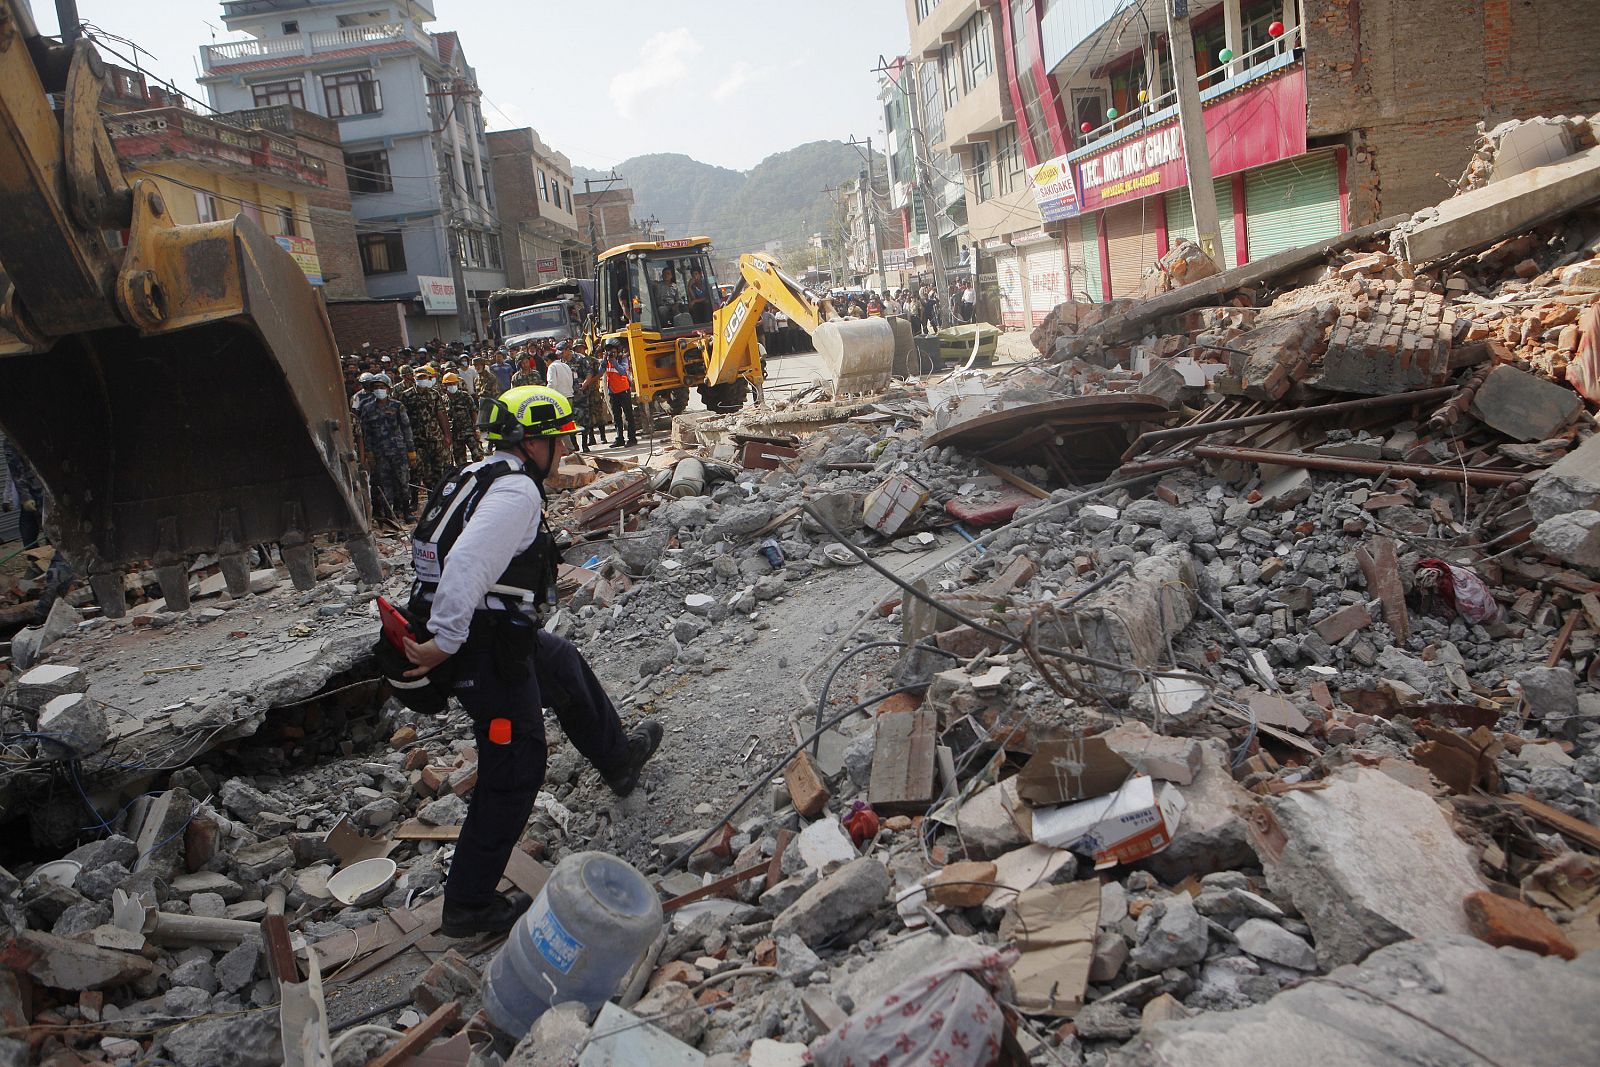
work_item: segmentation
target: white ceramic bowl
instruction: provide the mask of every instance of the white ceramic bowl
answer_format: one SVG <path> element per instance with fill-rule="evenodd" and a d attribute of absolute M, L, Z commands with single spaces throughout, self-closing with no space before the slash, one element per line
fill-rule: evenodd
<path fill-rule="evenodd" d="M 374 857 L 353 864 L 337 872 L 327 882 L 327 890 L 337 900 L 345 905 L 363 906 L 374 902 L 381 898 L 394 882 L 397 874 L 397 865 L 393 860 L 383 857 Z"/>

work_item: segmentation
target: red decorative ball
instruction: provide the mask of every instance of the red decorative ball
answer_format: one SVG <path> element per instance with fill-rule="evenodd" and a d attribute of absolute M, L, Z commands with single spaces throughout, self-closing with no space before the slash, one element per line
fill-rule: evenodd
<path fill-rule="evenodd" d="M 1080 125 L 1080 132 L 1087 133 L 1093 128 L 1087 120 Z"/>
<path fill-rule="evenodd" d="M 1275 38 L 1282 36 L 1285 31 L 1285 25 L 1280 21 L 1273 21 L 1269 26 L 1267 31 L 1270 37 Z"/>

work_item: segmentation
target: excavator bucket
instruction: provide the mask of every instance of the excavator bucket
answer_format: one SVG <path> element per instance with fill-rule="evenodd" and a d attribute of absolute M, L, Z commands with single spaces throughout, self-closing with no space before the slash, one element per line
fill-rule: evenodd
<path fill-rule="evenodd" d="M 889 322 L 882 318 L 822 322 L 813 333 L 814 346 L 824 362 L 825 373 L 832 383 L 835 395 L 881 391 L 890 384 L 895 344 L 893 329 Z"/>
<path fill-rule="evenodd" d="M 121 579 L 114 569 L 140 560 L 154 562 L 169 602 L 186 600 L 187 578 L 176 571 L 198 552 L 218 552 L 231 589 L 249 580 L 243 552 L 256 543 L 278 542 L 298 586 L 314 580 L 309 539 L 316 532 L 339 532 L 352 541 L 357 563 L 376 572 L 376 559 L 364 560 L 369 507 L 365 478 L 356 458 L 337 351 L 321 302 L 290 256 L 246 217 L 227 222 L 155 229 L 142 248 L 158 270 L 124 270 L 123 302 L 162 322 L 148 331 L 125 325 L 60 335 L 50 347 L 1 359 L 0 425 L 38 472 L 50 493 L 48 520 L 53 541 L 81 571 L 86 569 L 107 612 L 120 608 Z M 155 195 L 140 182 L 137 196 Z M 14 279 L 19 265 L 5 264 Z"/>

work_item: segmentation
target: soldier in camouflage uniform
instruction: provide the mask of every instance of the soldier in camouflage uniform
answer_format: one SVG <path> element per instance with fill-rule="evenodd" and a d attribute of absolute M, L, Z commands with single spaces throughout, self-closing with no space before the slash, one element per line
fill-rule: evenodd
<path fill-rule="evenodd" d="M 530 385 L 545 385 L 545 376 L 540 372 L 538 362 L 532 350 L 524 350 L 519 359 L 519 368 L 513 375 L 511 381 L 511 388 Z"/>
<path fill-rule="evenodd" d="M 446 393 L 446 401 L 449 412 L 452 435 L 452 463 L 459 468 L 468 462 L 483 458 L 476 430 L 477 406 L 476 399 L 466 389 L 459 375 L 447 372 L 442 379 Z"/>
<path fill-rule="evenodd" d="M 571 361 L 577 390 L 575 408 L 575 413 L 580 424 L 583 428 L 581 448 L 593 448 L 598 440 L 604 440 L 606 413 L 606 402 L 603 392 L 599 361 L 588 354 L 586 342 L 581 338 L 574 341 Z"/>
<path fill-rule="evenodd" d="M 385 375 L 374 375 L 370 397 L 362 402 L 356 411 L 364 459 L 372 473 L 373 507 L 379 517 L 410 520 L 414 509 L 410 478 L 411 465 L 417 461 L 411 422 L 406 406 L 389 395 L 389 381 Z"/>
<path fill-rule="evenodd" d="M 442 393 L 437 389 L 436 372 L 432 366 L 426 364 L 414 369 L 415 385 L 409 390 L 402 389 L 399 395 L 410 417 L 413 438 L 418 459 L 413 470 L 413 487 L 420 485 L 424 496 L 445 476 L 451 465 L 451 436 L 448 410 Z"/>

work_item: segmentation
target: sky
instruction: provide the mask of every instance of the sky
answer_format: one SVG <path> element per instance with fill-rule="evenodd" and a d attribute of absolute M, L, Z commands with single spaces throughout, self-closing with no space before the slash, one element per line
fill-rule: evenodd
<path fill-rule="evenodd" d="M 576 164 L 604 170 L 633 155 L 677 151 L 708 163 L 744 171 L 773 153 L 813 140 L 875 136 L 882 128 L 874 66 L 905 51 L 908 35 L 903 0 L 804 0 L 800 3 L 716 0 L 435 0 L 434 32 L 456 30 L 483 91 L 485 120 L 493 130 L 530 126 Z M 224 29 L 218 0 L 78 0 L 81 20 L 139 45 L 140 64 L 203 101 L 207 96 L 195 82 L 200 45 L 237 38 Z M 52 0 L 32 0 L 40 32 L 54 33 L 56 21 Z M 132 57 L 130 48 L 106 37 L 102 44 Z"/>

